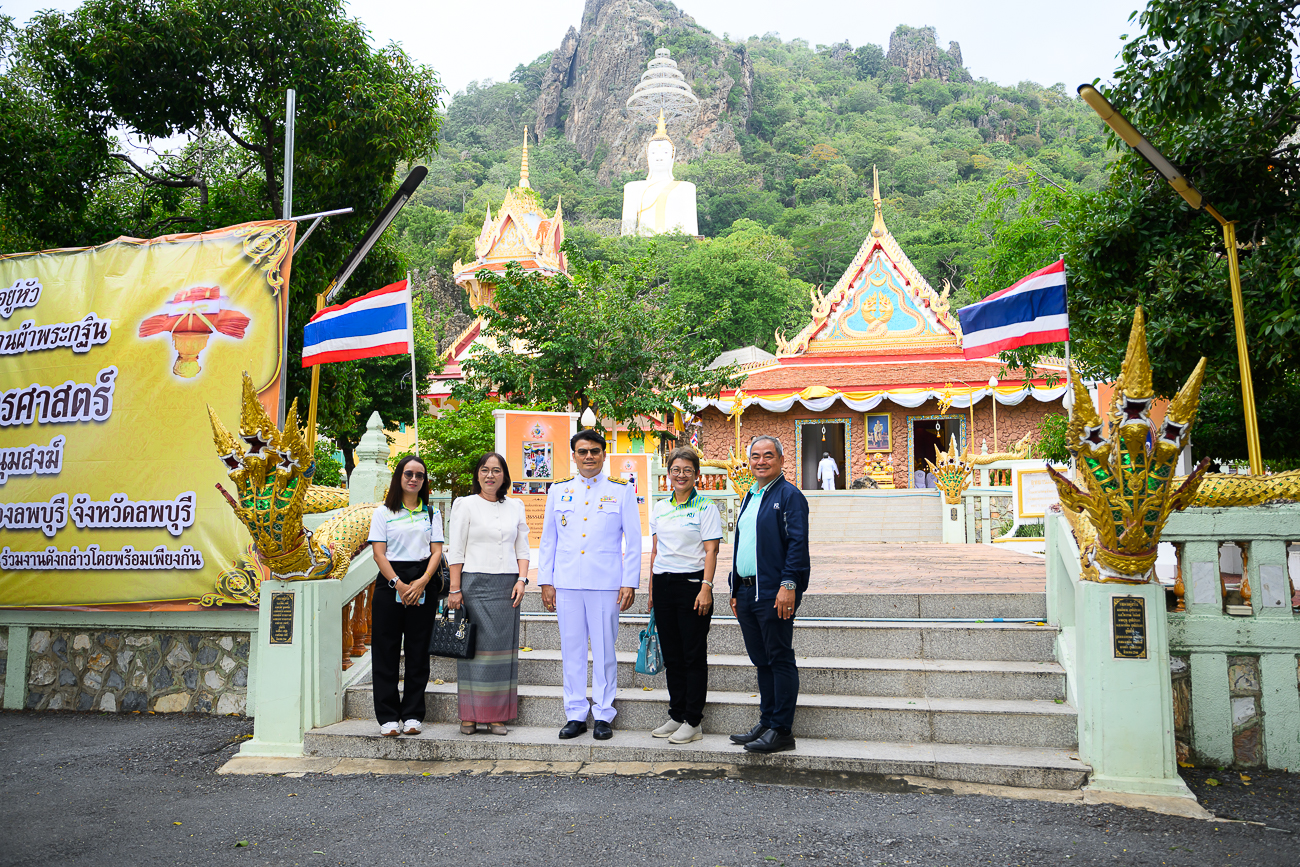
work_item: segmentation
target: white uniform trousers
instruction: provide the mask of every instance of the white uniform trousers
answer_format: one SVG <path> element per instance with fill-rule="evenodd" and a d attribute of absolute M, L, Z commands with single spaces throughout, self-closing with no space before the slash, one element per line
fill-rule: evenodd
<path fill-rule="evenodd" d="M 566 720 L 586 721 L 589 710 L 587 695 L 587 654 L 589 641 L 592 661 L 592 697 L 590 712 L 595 719 L 612 722 L 616 714 L 613 703 L 617 687 L 617 663 L 615 648 L 619 617 L 618 590 L 567 590 L 556 588 L 556 611 L 561 640 L 564 703 Z"/>

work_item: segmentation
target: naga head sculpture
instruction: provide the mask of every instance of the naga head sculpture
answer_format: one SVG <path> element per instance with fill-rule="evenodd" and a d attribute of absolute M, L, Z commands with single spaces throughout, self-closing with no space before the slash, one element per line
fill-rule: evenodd
<path fill-rule="evenodd" d="M 946 503 L 950 505 L 960 504 L 962 494 L 971 482 L 971 464 L 968 454 L 963 454 L 959 451 L 955 435 L 950 438 L 950 448 L 945 452 L 935 446 L 936 457 L 935 461 L 926 460 L 927 465 L 935 476 L 937 486 L 944 494 Z"/>
<path fill-rule="evenodd" d="M 218 455 L 236 489 L 237 498 L 233 498 L 218 484 L 240 520 L 250 531 L 256 553 L 277 580 L 297 580 L 322 578 L 329 574 L 333 565 L 329 551 L 313 544 L 311 534 L 303 528 L 304 505 L 316 468 L 313 452 L 298 426 L 296 401 L 288 412 L 284 430 L 279 430 L 259 401 L 251 377 L 244 373 L 242 405 L 238 436 L 232 435 L 209 406 L 209 414 Z"/>
<path fill-rule="evenodd" d="M 1155 396 L 1147 350 L 1143 310 L 1136 310 L 1125 357 L 1109 413 L 1110 435 L 1103 435 L 1103 423 L 1077 370 L 1072 366 L 1069 373 L 1074 399 L 1067 435 L 1070 450 L 1076 453 L 1082 490 L 1064 475 L 1048 466 L 1067 516 L 1071 517 L 1079 539 L 1085 579 L 1107 582 L 1145 583 L 1153 573 L 1159 539 L 1169 514 L 1191 505 L 1209 462 L 1204 459 L 1186 479 L 1174 479 L 1178 457 L 1188 443 L 1196 418 L 1206 362 L 1203 357 L 1169 405 L 1163 422 L 1156 426 L 1149 416 Z"/>

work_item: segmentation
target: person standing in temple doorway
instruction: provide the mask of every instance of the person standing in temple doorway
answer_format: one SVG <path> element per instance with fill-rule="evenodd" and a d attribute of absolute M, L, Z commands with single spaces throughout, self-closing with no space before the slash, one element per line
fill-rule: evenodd
<path fill-rule="evenodd" d="M 839 474 L 839 468 L 835 460 L 830 456 L 829 452 L 824 452 L 823 457 L 818 466 L 818 479 L 822 490 L 836 490 L 836 478 Z"/>
<path fill-rule="evenodd" d="M 738 621 L 750 661 L 757 667 L 760 719 L 748 732 L 730 735 L 731 741 L 751 752 L 768 753 L 795 749 L 792 724 L 800 685 L 793 645 L 794 617 L 809 581 L 808 502 L 803 493 L 783 476 L 783 446 L 775 436 L 759 436 L 751 442 L 748 465 L 756 483 L 743 500 L 737 520 L 732 572 L 730 576 L 732 610 Z"/>

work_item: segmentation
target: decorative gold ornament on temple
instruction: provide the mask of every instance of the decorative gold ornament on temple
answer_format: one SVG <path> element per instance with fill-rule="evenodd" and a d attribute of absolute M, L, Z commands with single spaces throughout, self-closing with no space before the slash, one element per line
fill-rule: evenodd
<path fill-rule="evenodd" d="M 951 408 L 955 396 L 953 392 L 953 383 L 945 383 L 938 402 L 938 407 L 940 415 L 945 415 Z"/>
<path fill-rule="evenodd" d="M 945 452 L 935 445 L 936 461 L 925 460 L 927 465 L 936 478 L 936 485 L 944 494 L 946 503 L 950 505 L 960 504 L 962 494 L 970 484 L 971 476 L 971 466 L 969 453 L 960 454 L 955 434 L 951 437 L 949 449 Z"/>
<path fill-rule="evenodd" d="M 302 518 L 310 498 L 315 508 L 340 503 L 339 489 L 324 489 L 314 496 L 309 491 L 316 468 L 313 454 L 298 423 L 296 401 L 288 412 L 284 431 L 279 431 L 257 398 L 250 375 L 243 374 L 243 398 L 238 436 L 232 435 L 209 406 L 216 449 L 238 494 L 233 498 L 221 485 L 217 486 L 252 536 L 255 561 L 277 580 L 302 580 L 344 576 L 353 556 L 365 542 L 373 504 L 353 506 L 321 526 L 314 534 L 303 526 Z M 245 599 L 251 598 L 249 583 L 260 580 L 256 570 L 243 569 L 237 563 L 223 591 L 235 590 Z"/>
<path fill-rule="evenodd" d="M 1175 479 L 1174 472 L 1179 455 L 1188 442 L 1195 422 L 1206 362 L 1203 357 L 1168 407 L 1164 421 L 1158 428 L 1151 422 L 1150 411 L 1155 398 L 1147 350 L 1143 312 L 1139 306 L 1135 313 L 1126 353 L 1110 410 L 1110 436 L 1103 436 L 1103 423 L 1077 370 L 1072 365 L 1068 375 L 1075 395 L 1066 437 L 1071 449 L 1077 453 L 1083 490 L 1049 465 L 1047 469 L 1058 490 L 1062 506 L 1074 529 L 1079 543 L 1083 579 L 1104 582 L 1145 583 L 1153 577 L 1159 539 L 1169 514 L 1192 504 L 1209 462 L 1204 459 L 1186 479 Z"/>

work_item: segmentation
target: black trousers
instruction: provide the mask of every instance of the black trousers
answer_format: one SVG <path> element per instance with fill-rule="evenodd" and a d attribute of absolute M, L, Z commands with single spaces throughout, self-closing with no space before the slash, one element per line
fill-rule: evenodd
<path fill-rule="evenodd" d="M 702 571 L 688 574 L 662 573 L 653 575 L 654 610 L 669 694 L 669 715 L 675 721 L 697 726 L 701 724 L 708 687 L 707 638 L 711 623 L 711 613 L 699 616 L 694 609 L 695 600 L 701 588 Z"/>
<path fill-rule="evenodd" d="M 417 606 L 404 606 L 397 599 L 397 591 L 388 587 L 387 580 L 381 575 L 376 582 L 372 607 L 372 656 L 373 702 L 377 721 L 381 724 L 412 719 L 423 721 L 426 713 L 425 692 L 430 672 L 430 658 L 428 650 L 436 613 L 440 579 L 436 573 L 425 590 L 425 604 Z M 421 577 L 428 564 L 428 559 L 420 562 L 392 562 L 393 570 L 401 580 L 408 583 Z M 398 682 L 404 642 L 406 648 L 404 694 L 399 696 Z"/>
<path fill-rule="evenodd" d="M 799 690 L 799 679 L 795 653 L 792 646 L 794 618 L 782 619 L 777 615 L 772 598 L 755 600 L 753 586 L 741 586 L 736 597 L 737 617 L 748 655 L 756 668 L 760 698 L 760 724 L 784 734 L 791 734 Z M 796 594 L 796 613 L 803 594 Z"/>

